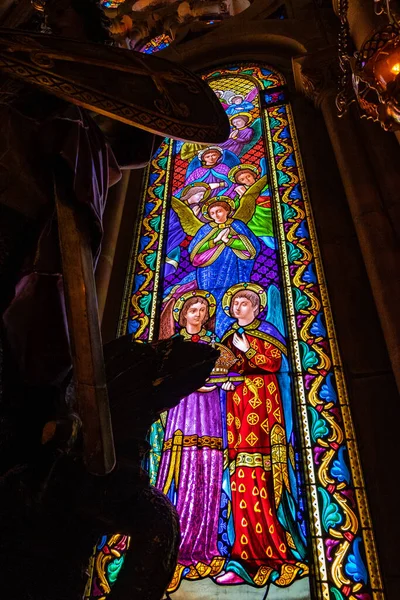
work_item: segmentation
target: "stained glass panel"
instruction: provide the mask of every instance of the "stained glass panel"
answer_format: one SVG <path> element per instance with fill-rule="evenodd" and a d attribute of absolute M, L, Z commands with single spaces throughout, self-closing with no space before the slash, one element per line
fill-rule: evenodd
<path fill-rule="evenodd" d="M 150 54 L 156 53 L 156 52 L 160 51 L 169 46 L 172 41 L 171 37 L 168 34 L 164 33 L 160 35 L 153 38 L 147 42 L 143 45 L 137 48 L 137 50 L 143 53 Z"/>
<path fill-rule="evenodd" d="M 83 600 L 105 600 L 110 593 L 113 586 L 124 563 L 126 553 L 129 549 L 130 539 L 127 535 L 116 534 L 109 537 L 103 536 L 93 549 L 93 553 L 90 559 L 87 573 L 88 577 Z"/>
<path fill-rule="evenodd" d="M 223 105 L 232 125 L 228 141 L 216 147 L 165 140 L 151 161 L 146 178 L 139 229 L 136 236 L 121 323 L 121 333 L 130 332 L 143 341 L 179 334 L 186 340 L 215 345 L 221 354 L 210 380 L 155 423 L 149 436 L 152 448 L 147 465 L 152 483 L 167 494 L 180 514 L 182 539 L 178 565 L 169 589 L 171 598 L 223 598 L 228 585 L 230 598 L 311 599 L 310 585 L 317 599 L 368 600 L 383 598 L 375 551 L 344 382 L 293 121 L 283 78 L 275 70 L 248 63 L 216 70 L 205 77 Z"/>

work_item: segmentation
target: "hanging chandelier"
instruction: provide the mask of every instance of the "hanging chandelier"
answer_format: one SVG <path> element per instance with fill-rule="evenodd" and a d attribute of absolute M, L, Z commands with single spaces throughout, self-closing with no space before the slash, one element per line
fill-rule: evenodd
<path fill-rule="evenodd" d="M 395 13 L 391 11 L 389 0 L 383 3 L 379 0 L 374 1 L 375 15 L 385 14 L 388 19 L 388 23 L 374 31 L 372 35 L 365 41 L 359 51 L 355 52 L 351 40 L 347 16 L 348 6 L 348 0 L 339 0 L 339 16 L 341 23 L 339 38 L 339 61 L 341 69 L 340 87 L 336 102 L 340 117 L 345 114 L 351 102 L 356 101 L 358 105 L 362 116 L 377 122 L 387 131 L 395 131 L 400 130 L 400 23 Z"/>

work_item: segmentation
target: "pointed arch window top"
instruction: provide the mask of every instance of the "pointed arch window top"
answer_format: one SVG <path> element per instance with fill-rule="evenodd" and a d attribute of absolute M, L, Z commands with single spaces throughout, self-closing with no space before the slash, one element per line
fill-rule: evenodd
<path fill-rule="evenodd" d="M 206 579 L 211 598 L 218 598 L 220 586 L 235 583 L 231 598 L 245 586 L 293 587 L 293 597 L 311 598 L 311 588 L 317 600 L 384 600 L 344 380 L 295 130 L 284 77 L 271 67 L 248 62 L 219 68 L 203 76 L 222 103 L 231 123 L 231 137 L 221 145 L 210 147 L 165 139 L 151 161 L 144 184 L 139 229 L 135 238 L 120 329 L 146 341 L 177 334 L 193 341 L 218 345 L 222 359 L 207 385 L 185 399 L 154 425 L 151 434 L 152 449 L 147 467 L 153 483 L 167 494 L 177 507 L 181 519 L 182 541 L 178 565 L 170 589 L 172 599 L 180 585 L 195 587 L 197 579 Z"/>

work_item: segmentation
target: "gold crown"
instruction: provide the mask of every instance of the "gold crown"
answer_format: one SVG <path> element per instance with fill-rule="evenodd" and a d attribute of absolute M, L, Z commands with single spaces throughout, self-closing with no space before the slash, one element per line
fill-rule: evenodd
<path fill-rule="evenodd" d="M 228 374 L 231 368 L 238 360 L 230 349 L 223 345 L 219 343 L 215 343 L 214 345 L 216 349 L 218 349 L 220 353 L 213 370 L 211 375 L 224 375 Z"/>

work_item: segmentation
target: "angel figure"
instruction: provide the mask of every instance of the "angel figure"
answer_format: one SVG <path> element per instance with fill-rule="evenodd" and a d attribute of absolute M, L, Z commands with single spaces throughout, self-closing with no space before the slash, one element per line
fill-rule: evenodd
<path fill-rule="evenodd" d="M 167 277 L 176 271 L 180 260 L 180 245 L 186 236 L 176 213 L 172 211 L 169 220 L 167 241 L 166 250 L 166 260 L 164 274 Z M 220 183 L 215 183 L 209 184 L 201 182 L 194 182 L 184 187 L 182 191 L 176 195 L 182 202 L 192 210 L 195 216 L 201 217 L 201 205 L 208 199 L 213 188 L 218 187 Z"/>
<path fill-rule="evenodd" d="M 219 146 L 208 146 L 198 152 L 196 157 L 189 163 L 185 176 L 185 186 L 194 182 L 201 182 L 209 184 L 219 184 L 212 191 L 211 195 L 216 196 L 221 194 L 230 196 L 233 191 L 233 187 L 228 177 L 229 170 L 240 163 L 239 159 L 234 153 Z"/>
<path fill-rule="evenodd" d="M 247 223 L 253 215 L 257 193 L 253 191 L 243 196 L 240 206 L 236 209 L 233 200 L 227 196 L 211 197 L 202 206 L 202 216 L 209 222 L 204 223 L 194 215 L 191 209 L 177 198 L 172 198 L 172 208 L 179 217 L 183 230 L 193 238 L 188 247 L 191 263 L 196 269 L 197 288 L 211 290 L 217 302 L 216 321 L 216 333 L 219 337 L 227 328 L 232 321 L 224 312 L 221 305 L 222 298 L 227 289 L 234 284 L 244 280 L 249 282 L 255 261 L 260 249 L 260 242 L 248 227 Z"/>
<path fill-rule="evenodd" d="M 258 237 L 263 240 L 266 245 L 271 248 L 276 248 L 276 244 L 273 227 L 273 222 L 270 191 L 268 183 L 268 175 L 263 173 L 265 165 L 261 165 L 261 177 L 258 169 L 255 165 L 249 164 L 241 164 L 232 168 L 228 175 L 229 179 L 234 183 L 235 197 L 235 204 L 241 204 L 245 199 L 247 194 L 257 194 L 254 212 L 252 217 L 248 224 L 249 229 Z"/>
<path fill-rule="evenodd" d="M 192 580 L 217 575 L 222 569 L 225 561 L 218 549 L 218 524 L 223 467 L 223 434 L 224 426 L 221 411 L 218 385 L 208 380 L 202 387 L 181 400 L 180 404 L 167 412 L 159 468 L 155 486 L 167 495 L 178 511 L 180 523 L 181 541 L 176 569 L 168 591 L 173 592 L 179 585 L 182 577 Z M 174 335 L 174 320 L 179 326 L 179 334 L 185 341 L 214 345 L 218 339 L 210 329 L 217 304 L 212 294 L 205 290 L 197 289 L 182 295 L 166 305 L 161 316 L 161 322 L 165 321 L 164 334 Z M 233 358 L 230 364 L 236 360 L 233 354 L 226 350 Z M 151 445 L 158 440 L 152 438 Z"/>
<path fill-rule="evenodd" d="M 254 119 L 250 113 L 239 113 L 230 116 L 231 130 L 228 140 L 221 145 L 221 147 L 232 152 L 239 157 L 243 154 L 244 147 L 251 142 L 254 136 L 254 132 L 250 125 Z"/>
<path fill-rule="evenodd" d="M 254 109 L 254 105 L 252 101 L 257 94 L 257 90 L 255 88 L 245 97 L 240 94 L 236 94 L 231 97 L 229 101 L 229 105 L 225 113 L 229 116 L 243 112 L 250 111 Z"/>

